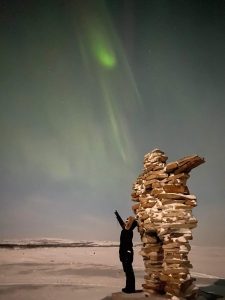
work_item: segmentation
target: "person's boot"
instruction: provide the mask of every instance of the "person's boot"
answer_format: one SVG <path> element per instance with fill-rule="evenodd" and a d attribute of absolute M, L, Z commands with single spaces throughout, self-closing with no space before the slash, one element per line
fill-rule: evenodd
<path fill-rule="evenodd" d="M 123 287 L 122 292 L 127 293 L 135 293 L 135 290 L 131 289 L 133 290 L 130 289 L 124 288 Z"/>

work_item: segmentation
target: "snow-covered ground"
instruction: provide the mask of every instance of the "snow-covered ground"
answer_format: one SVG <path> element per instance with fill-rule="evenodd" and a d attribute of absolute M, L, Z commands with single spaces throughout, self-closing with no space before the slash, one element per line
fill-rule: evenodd
<path fill-rule="evenodd" d="M 125 283 L 123 270 L 118 257 L 118 243 L 108 242 L 102 242 L 94 241 L 92 248 L 89 242 L 85 247 L 85 241 L 82 241 L 84 246 L 72 247 L 49 247 L 25 248 L 21 247 L 0 249 L 0 300 L 36 300 L 43 299 L 53 300 L 66 299 L 64 300 L 110 299 L 111 294 L 121 290 Z M 189 256 L 193 266 L 193 276 L 197 278 L 197 285 L 209 285 L 217 280 L 225 277 L 225 248 L 213 247 L 201 247 L 193 246 Z M 144 270 L 142 259 L 138 252 L 141 246 L 137 246 L 133 248 L 135 253 L 133 266 L 136 274 L 136 288 L 140 289 L 143 282 Z M 63 244 L 66 240 L 53 240 Z M 45 239 L 45 243 L 48 243 L 49 239 Z M 28 241 L 35 243 L 38 241 Z"/>
<path fill-rule="evenodd" d="M 4 239 L 0 240 L 0 247 L 6 247 L 10 248 L 17 247 L 23 247 L 23 246 L 28 248 L 31 247 L 45 247 L 45 246 L 49 247 L 53 246 L 54 247 L 87 247 L 91 246 L 91 247 L 95 246 L 98 247 L 118 246 L 120 242 L 114 241 L 97 241 L 75 240 L 65 239 L 45 238 L 42 238 L 38 239 Z"/>

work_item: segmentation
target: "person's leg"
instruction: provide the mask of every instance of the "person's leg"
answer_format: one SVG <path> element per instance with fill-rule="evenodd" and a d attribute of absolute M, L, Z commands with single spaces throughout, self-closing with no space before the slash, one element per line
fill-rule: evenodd
<path fill-rule="evenodd" d="M 126 287 L 128 291 L 134 292 L 135 290 L 135 278 L 133 269 L 132 264 L 130 264 L 127 266 L 126 275 Z"/>
<path fill-rule="evenodd" d="M 121 290 L 128 293 L 132 293 L 135 292 L 135 278 L 133 269 L 132 264 L 132 263 L 128 261 L 124 261 L 122 262 L 123 266 L 123 269 L 125 273 L 126 277 L 126 285 L 124 289 Z"/>

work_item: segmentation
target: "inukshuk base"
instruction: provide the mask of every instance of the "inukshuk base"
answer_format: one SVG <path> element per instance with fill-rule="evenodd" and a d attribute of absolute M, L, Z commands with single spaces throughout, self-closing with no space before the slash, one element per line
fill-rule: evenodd
<path fill-rule="evenodd" d="M 191 248 L 188 241 L 192 239 L 191 230 L 196 227 L 197 221 L 192 214 L 192 210 L 196 205 L 196 197 L 190 194 L 186 183 L 191 170 L 204 162 L 204 159 L 196 155 L 185 157 L 175 162 L 166 164 L 167 156 L 160 149 L 156 149 L 144 156 L 144 168 L 143 172 L 137 179 L 133 186 L 132 200 L 139 202 L 132 206 L 134 212 L 137 216 L 143 246 L 140 253 L 143 257 L 146 273 L 143 289 L 147 296 L 152 293 L 166 293 L 169 297 L 188 298 L 194 298 L 197 293 L 197 289 L 193 283 L 195 279 L 191 277 L 190 272 L 191 265 L 188 259 L 188 254 Z"/>

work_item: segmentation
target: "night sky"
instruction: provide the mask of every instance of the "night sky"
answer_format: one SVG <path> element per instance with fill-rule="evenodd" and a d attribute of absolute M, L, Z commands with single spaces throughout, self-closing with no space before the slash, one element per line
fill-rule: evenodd
<path fill-rule="evenodd" d="M 195 245 L 225 245 L 225 137 L 225 0 L 105 0 L 81 1 L 63 0 L 15 1 L 0 0 L 0 102 L 0 135 L 1 139 L 0 156 L 0 238 L 31 238 L 48 237 L 90 240 L 118 240 L 120 229 L 113 213 L 116 208 L 123 218 L 132 213 L 131 191 L 133 182 L 142 171 L 144 154 L 157 147 L 166 152 L 170 162 L 193 153 L 205 157 L 206 163 L 192 170 L 188 185 L 190 192 L 197 196 L 199 206 L 192 211 L 199 222 L 198 226 L 193 232 Z"/>

